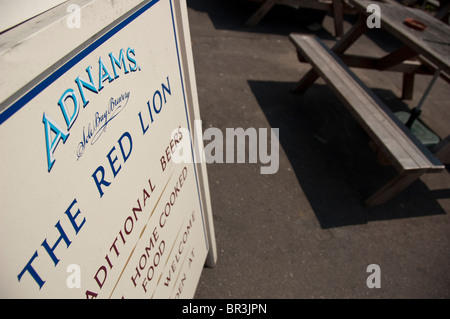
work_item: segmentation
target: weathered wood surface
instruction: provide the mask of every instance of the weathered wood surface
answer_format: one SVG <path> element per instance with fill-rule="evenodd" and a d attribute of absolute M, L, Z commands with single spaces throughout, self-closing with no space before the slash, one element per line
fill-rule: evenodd
<path fill-rule="evenodd" d="M 418 54 L 424 56 L 443 72 L 450 74 L 450 26 L 427 13 L 421 10 L 407 7 L 396 3 L 386 3 L 370 0 L 348 0 L 358 11 L 367 15 L 371 13 L 366 12 L 368 5 L 374 3 L 380 6 L 381 12 L 381 28 L 386 30 Z M 421 31 L 413 29 L 404 24 L 405 18 L 412 18 L 421 21 L 427 26 L 425 30 Z"/>
<path fill-rule="evenodd" d="M 389 160 L 399 173 L 399 177 L 384 187 L 366 202 L 373 205 L 382 203 L 402 190 L 424 173 L 443 170 L 444 166 L 433 155 L 395 116 L 388 108 L 340 59 L 337 55 L 315 36 L 307 35 L 291 34 L 290 38 L 299 52 L 313 67 L 313 71 L 316 75 L 321 76 L 371 138 L 378 148 Z"/>

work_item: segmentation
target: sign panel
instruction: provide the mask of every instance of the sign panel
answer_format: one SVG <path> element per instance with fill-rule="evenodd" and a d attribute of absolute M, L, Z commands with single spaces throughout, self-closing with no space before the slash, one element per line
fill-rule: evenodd
<path fill-rule="evenodd" d="M 1 182 L 0 220 L 2 237 L 1 297 L 13 298 L 192 298 L 207 256 L 215 247 L 209 207 L 206 172 L 195 162 L 191 126 L 198 112 L 192 104 L 193 99 L 192 67 L 186 47 L 186 22 L 181 19 L 186 14 L 183 2 L 166 0 L 145 1 L 135 10 L 115 23 L 23 95 L 0 114 Z"/>
<path fill-rule="evenodd" d="M 18 0 L 12 1 L 4 0 L 0 0 L 0 9 L 2 13 L 2 18 L 0 21 L 0 32 L 2 32 L 38 15 L 66 1 L 67 0 L 46 0 L 38 1 Z"/>

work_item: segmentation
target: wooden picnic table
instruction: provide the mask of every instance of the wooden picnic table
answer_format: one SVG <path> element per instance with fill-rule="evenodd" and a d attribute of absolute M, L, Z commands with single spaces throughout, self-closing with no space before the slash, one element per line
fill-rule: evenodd
<path fill-rule="evenodd" d="M 350 67 L 385 70 L 403 73 L 403 80 L 402 99 L 412 99 L 414 88 L 414 74 L 424 74 L 433 75 L 436 69 L 440 69 L 440 77 L 450 83 L 450 26 L 421 10 L 406 7 L 392 1 L 386 2 L 362 0 L 349 0 L 350 4 L 360 13 L 359 19 L 351 29 L 332 47 L 332 51 L 339 55 L 342 60 Z M 372 3 L 379 5 L 381 10 L 381 28 L 391 34 L 403 43 L 402 47 L 380 58 L 348 54 L 344 53 L 358 38 L 368 30 L 366 18 L 372 13 L 367 13 L 367 6 Z M 409 17 L 422 21 L 428 27 L 423 31 L 415 30 L 405 25 L 404 20 Z M 316 72 L 311 72 L 300 81 L 297 91 L 301 92 L 318 78 Z"/>
<path fill-rule="evenodd" d="M 303 93 L 314 83 L 317 78 L 322 77 L 335 94 L 343 103 L 370 137 L 378 153 L 396 168 L 398 176 L 386 184 L 365 201 L 368 205 L 382 204 L 397 194 L 419 178 L 422 174 L 442 171 L 444 167 L 440 160 L 426 147 L 417 138 L 393 113 L 352 71 L 349 67 L 355 67 L 402 72 L 404 81 L 403 98 L 412 97 L 414 74 L 434 74 L 434 78 L 439 75 L 449 82 L 450 66 L 450 27 L 432 16 L 419 10 L 408 8 L 390 0 L 389 3 L 363 0 L 348 0 L 360 12 L 358 21 L 332 48 L 328 48 L 318 37 L 310 35 L 291 34 L 290 38 L 297 49 L 301 62 L 309 62 L 312 67 L 301 79 L 293 92 Z M 378 4 L 381 10 L 381 28 L 390 33 L 403 43 L 402 47 L 380 58 L 345 54 L 346 50 L 363 34 L 368 30 L 367 17 L 373 13 L 366 10 L 369 4 Z M 413 18 L 426 24 L 427 28 L 421 32 L 404 25 L 405 18 Z M 448 153 L 448 146 L 443 153 Z"/>
<path fill-rule="evenodd" d="M 413 94 L 414 74 L 433 74 L 437 68 L 441 72 L 440 76 L 450 82 L 450 26 L 425 11 L 404 6 L 394 1 L 387 1 L 349 0 L 349 3 L 362 15 L 358 24 L 346 36 L 352 39 L 347 47 L 351 45 L 360 35 L 367 31 L 366 18 L 372 13 L 367 11 L 367 7 L 371 4 L 377 4 L 381 10 L 380 20 L 382 29 L 388 32 L 403 43 L 403 47 L 380 59 L 345 56 L 342 58 L 349 66 L 364 67 L 382 70 L 392 69 L 392 71 L 399 71 L 404 73 L 402 98 L 411 99 Z M 407 26 L 404 22 L 408 17 L 426 24 L 426 28 L 420 31 Z M 417 62 L 410 62 L 414 58 Z"/>
<path fill-rule="evenodd" d="M 430 14 L 422 10 L 404 6 L 392 1 L 386 2 L 362 0 L 349 0 L 350 3 L 355 6 L 355 9 L 364 14 L 369 15 L 366 11 L 369 4 L 378 4 L 381 10 L 381 28 L 385 30 L 394 36 L 416 53 L 422 55 L 445 73 L 450 74 L 450 26 L 442 21 L 439 20 Z M 423 22 L 427 27 L 422 31 L 416 30 L 406 25 L 404 22 L 406 18 L 411 18 Z"/>

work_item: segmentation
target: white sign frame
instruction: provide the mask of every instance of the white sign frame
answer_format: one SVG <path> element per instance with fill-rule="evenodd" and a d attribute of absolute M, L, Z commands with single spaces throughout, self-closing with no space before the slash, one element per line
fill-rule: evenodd
<path fill-rule="evenodd" d="M 197 195 L 207 252 L 201 266 L 215 267 L 217 255 L 206 167 L 205 163 L 200 159 L 202 147 L 201 132 L 193 132 L 194 121 L 200 119 L 200 115 L 197 95 L 186 3 L 182 1 L 164 0 L 131 1 L 113 5 L 108 1 L 99 0 L 89 1 L 77 1 L 82 26 L 77 34 L 67 28 L 67 20 L 71 15 L 65 10 L 68 5 L 76 3 L 71 1 L 53 9 L 36 18 L 26 22 L 2 35 L 0 46 L 0 67 L 4 70 L 13 68 L 14 72 L 4 72 L 0 79 L 2 92 L 0 98 L 0 145 L 8 145 L 8 150 L 15 150 L 5 133 L 11 131 L 1 128 L 26 112 L 30 102 L 50 87 L 93 52 L 111 39 L 119 32 L 161 3 L 169 4 L 179 72 L 181 83 L 187 129 L 192 160 L 191 164 L 194 171 L 196 189 L 192 190 Z M 23 291 L 17 287 L 25 273 L 31 275 L 30 266 L 12 281 L 9 261 L 22 258 L 21 254 L 7 255 L 13 250 L 29 250 L 29 245 L 38 245 L 30 231 L 30 239 L 19 243 L 13 242 L 4 250 L 1 265 L 2 280 L 5 284 L 0 293 L 2 297 L 46 298 L 50 296 L 66 297 L 71 298 L 78 293 L 57 290 L 50 293 L 41 293 L 42 286 L 33 292 Z M 59 142 L 54 133 L 59 131 L 57 127 L 49 125 L 44 112 L 44 125 L 51 134 L 47 134 L 47 150 L 48 174 L 50 174 L 56 159 L 50 157 Z M 13 227 L 15 222 L 20 223 L 22 216 L 16 211 L 11 210 L 12 205 L 10 200 L 9 205 L 1 206 L 4 210 L 0 212 L 2 229 Z M 15 170 L 14 165 L 2 167 L 2 199 L 20 191 L 15 188 L 9 188 L 10 172 Z M 86 220 L 74 209 L 78 203 L 74 200 L 65 212 L 78 234 Z M 118 141 L 124 159 L 130 155 L 132 147 L 131 136 L 123 134 Z M 42 216 L 43 220 L 49 219 L 47 229 L 42 233 L 43 237 L 56 228 L 62 233 L 59 222 L 54 226 L 54 213 Z M 60 41 L 65 45 L 38 50 L 37 43 L 52 43 Z M 76 119 L 66 108 L 64 114 L 69 129 Z M 138 67 L 133 51 L 125 51 L 132 67 Z M 187 297 L 192 297 L 198 282 L 194 282 Z M 121 142 L 129 140 L 129 153 L 123 148 Z M 108 157 L 115 179 L 114 162 Z M 124 56 L 122 64 L 115 64 L 127 70 Z M 67 259 L 71 254 L 57 252 Z M 186 297 L 181 292 L 171 297 Z M 12 152 L 7 154 L 10 157 L 21 156 Z M 67 96 L 59 100 L 62 105 L 67 100 Z M 52 252 L 51 243 L 45 249 Z M 10 293 L 8 288 L 13 286 L 15 291 Z M 102 186 L 96 179 L 99 192 Z M 66 241 L 61 234 L 59 242 Z M 53 248 L 53 253 L 60 244 L 57 243 Z M 182 169 L 180 181 L 185 177 Z M 141 125 L 144 133 L 144 125 L 141 117 Z M 145 225 L 140 236 L 147 230 Z M 197 277 L 202 270 L 196 269 Z M 166 84 L 170 88 L 168 75 Z M 149 189 L 153 187 L 149 179 Z M 107 260 L 111 268 L 113 263 Z M 109 297 L 117 297 L 111 293 Z M 22 76 L 26 71 L 27 77 Z M 153 238 L 157 241 L 156 233 Z M 39 224 L 44 224 L 40 219 Z M 85 82 L 85 88 L 89 85 Z"/>

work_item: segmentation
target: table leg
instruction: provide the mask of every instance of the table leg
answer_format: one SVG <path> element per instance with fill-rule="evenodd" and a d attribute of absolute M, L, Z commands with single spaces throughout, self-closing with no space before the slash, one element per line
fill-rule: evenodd
<path fill-rule="evenodd" d="M 268 0 L 263 3 L 255 13 L 247 20 L 246 25 L 252 27 L 252 26 L 256 26 L 262 19 L 272 8 L 275 4 L 276 4 L 277 0 Z"/>
<path fill-rule="evenodd" d="M 381 58 L 377 61 L 377 69 L 382 70 L 386 70 L 403 62 L 409 59 L 415 58 L 418 54 L 408 46 L 402 46 L 402 47 L 392 52 Z"/>
<path fill-rule="evenodd" d="M 402 99 L 408 100 L 412 100 L 413 96 L 414 83 L 415 75 L 414 73 L 403 73 L 403 77 L 402 94 Z"/>
<path fill-rule="evenodd" d="M 418 171 L 411 173 L 403 173 L 399 175 L 391 181 L 384 186 L 379 190 L 368 198 L 365 202 L 366 205 L 371 206 L 379 205 L 384 203 L 399 193 L 410 185 L 420 177 L 425 171 Z"/>
<path fill-rule="evenodd" d="M 432 150 L 434 154 L 439 161 L 444 164 L 450 164 L 450 135 L 449 135 L 433 148 Z"/>
<path fill-rule="evenodd" d="M 365 16 L 361 15 L 359 15 L 359 19 L 358 20 L 352 28 L 332 47 L 332 51 L 333 51 L 338 54 L 342 54 L 343 53 L 362 35 L 368 28 L 366 24 Z"/>
<path fill-rule="evenodd" d="M 391 68 L 417 56 L 417 53 L 407 46 L 404 46 L 396 50 L 377 60 L 376 67 L 379 70 L 386 70 Z M 411 100 L 413 98 L 414 80 L 414 73 L 408 73 L 404 72 L 403 75 L 402 100 L 403 99 Z"/>
<path fill-rule="evenodd" d="M 332 3 L 332 8 L 334 21 L 335 33 L 336 37 L 342 37 L 343 33 L 343 5 L 342 0 L 333 0 Z"/>
<path fill-rule="evenodd" d="M 314 68 L 309 71 L 303 76 L 294 89 L 293 88 L 291 92 L 301 94 L 305 92 L 319 77 L 319 75 L 315 72 Z"/>
<path fill-rule="evenodd" d="M 426 89 L 419 103 L 415 108 L 411 110 L 411 114 L 409 119 L 408 120 L 405 125 L 410 129 L 412 125 L 416 118 L 418 118 L 421 112 L 421 108 L 432 88 L 434 84 L 439 76 L 440 72 L 440 69 L 437 69 L 434 74 L 432 79 Z"/>
<path fill-rule="evenodd" d="M 450 3 L 448 3 L 439 9 L 439 10 L 435 15 L 436 18 L 440 20 L 445 22 L 445 18 L 448 17 L 450 10 Z"/>

